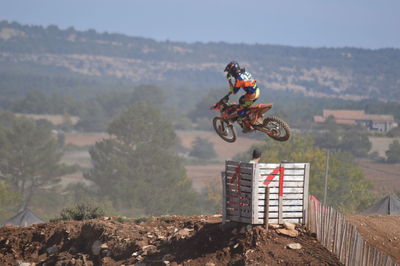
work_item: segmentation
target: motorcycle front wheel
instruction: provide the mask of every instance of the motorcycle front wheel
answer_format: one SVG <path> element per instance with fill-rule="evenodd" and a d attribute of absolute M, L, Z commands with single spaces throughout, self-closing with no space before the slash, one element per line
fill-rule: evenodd
<path fill-rule="evenodd" d="M 232 124 L 228 123 L 228 121 L 220 117 L 215 117 L 213 120 L 213 126 L 218 135 L 224 140 L 228 142 L 234 142 L 236 139 L 236 133 L 234 128 Z"/>

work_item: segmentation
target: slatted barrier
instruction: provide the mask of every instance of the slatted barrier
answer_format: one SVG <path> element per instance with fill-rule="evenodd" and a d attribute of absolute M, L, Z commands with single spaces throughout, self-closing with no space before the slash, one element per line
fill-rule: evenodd
<path fill-rule="evenodd" d="M 322 205 L 315 197 L 311 196 L 309 203 L 309 214 L 307 222 L 307 227 L 311 232 L 315 233 L 317 238 L 328 250 L 337 255 L 339 260 L 346 265 L 363 266 L 399 266 L 390 256 L 367 243 L 362 237 L 355 226 L 348 222 L 343 215 L 331 207 Z"/>
<path fill-rule="evenodd" d="M 309 163 L 252 164 L 232 161 L 226 161 L 225 170 L 222 174 L 223 194 L 223 219 L 225 220 L 254 224 L 279 223 L 288 222 L 301 224 L 305 224 L 308 207 L 308 197 Z"/>

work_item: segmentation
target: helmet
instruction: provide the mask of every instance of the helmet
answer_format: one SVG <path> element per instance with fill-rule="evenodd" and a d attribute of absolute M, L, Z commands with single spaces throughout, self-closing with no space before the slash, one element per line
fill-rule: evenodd
<path fill-rule="evenodd" d="M 229 72 L 227 73 L 233 76 L 236 76 L 241 70 L 240 66 L 239 65 L 236 61 L 230 61 L 232 62 L 228 63 L 224 71 L 225 72 Z"/>

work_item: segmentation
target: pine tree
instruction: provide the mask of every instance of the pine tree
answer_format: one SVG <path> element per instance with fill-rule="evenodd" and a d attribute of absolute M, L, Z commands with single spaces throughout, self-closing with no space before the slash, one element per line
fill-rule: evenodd
<path fill-rule="evenodd" d="M 30 203 L 33 196 L 39 189 L 59 182 L 59 176 L 76 171 L 72 168 L 60 163 L 62 152 L 58 147 L 56 139 L 52 136 L 50 128 L 46 127 L 38 126 L 35 121 L 24 118 L 18 118 L 9 113 L 2 113 L 0 117 L 3 127 L 0 128 L 0 179 L 9 183 L 14 191 L 23 196 L 24 200 L 23 207 L 27 207 Z"/>
<path fill-rule="evenodd" d="M 192 190 L 190 181 L 186 176 L 181 158 L 168 150 L 175 142 L 176 136 L 171 123 L 163 118 L 159 110 L 143 103 L 136 103 L 110 123 L 108 131 L 111 137 L 97 143 L 90 151 L 94 167 L 83 176 L 92 181 L 97 185 L 100 196 L 106 197 L 113 202 L 114 207 L 128 214 L 135 215 L 187 214 L 197 213 L 197 194 Z"/>

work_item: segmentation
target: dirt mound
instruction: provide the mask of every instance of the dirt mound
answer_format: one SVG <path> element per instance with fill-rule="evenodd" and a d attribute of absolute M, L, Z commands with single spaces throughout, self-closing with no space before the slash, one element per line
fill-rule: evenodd
<path fill-rule="evenodd" d="M 319 244 L 315 238 L 299 227 L 300 235 L 295 238 L 279 234 L 273 229 L 266 230 L 261 226 L 254 226 L 232 223 L 222 226 L 220 216 L 195 216 L 191 217 L 166 216 L 150 218 L 146 221 L 136 220 L 127 220 L 120 222 L 115 219 L 101 219 L 85 221 L 58 222 L 39 224 L 28 227 L 12 227 L 8 226 L 0 228 L 0 265 L 12 265 L 16 262 L 33 262 L 39 265 L 153 265 L 275 265 L 341 265 L 337 258 Z M 298 243 L 302 245 L 301 249 L 288 249 L 287 244 Z"/>
<path fill-rule="evenodd" d="M 400 215 L 376 215 L 364 216 L 359 215 L 355 216 L 345 217 L 349 222 L 356 226 L 358 231 L 362 237 L 367 243 L 385 253 L 391 256 L 396 263 L 400 264 Z"/>

